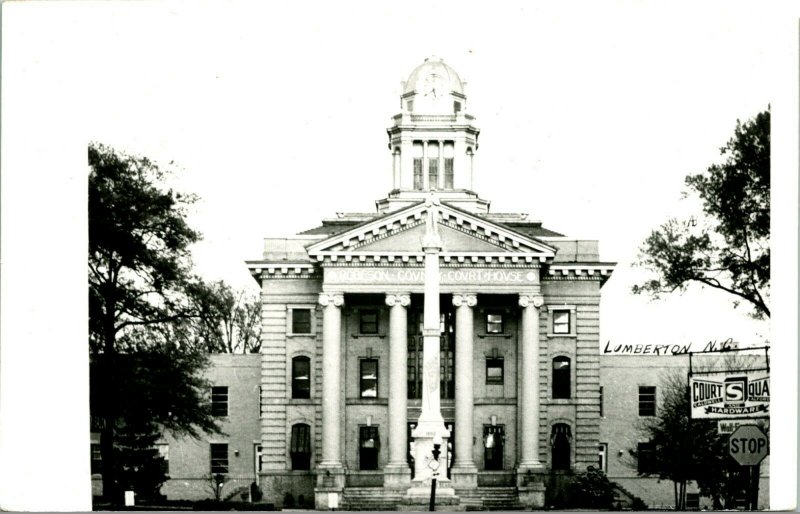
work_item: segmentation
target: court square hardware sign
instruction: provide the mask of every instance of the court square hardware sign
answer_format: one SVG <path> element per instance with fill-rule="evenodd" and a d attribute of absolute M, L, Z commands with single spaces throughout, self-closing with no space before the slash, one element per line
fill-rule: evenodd
<path fill-rule="evenodd" d="M 737 419 L 760 418 L 769 416 L 770 389 L 769 376 L 761 372 L 751 372 L 743 371 L 733 373 L 725 372 L 696 375 L 691 376 L 689 382 L 691 399 L 691 419 Z"/>

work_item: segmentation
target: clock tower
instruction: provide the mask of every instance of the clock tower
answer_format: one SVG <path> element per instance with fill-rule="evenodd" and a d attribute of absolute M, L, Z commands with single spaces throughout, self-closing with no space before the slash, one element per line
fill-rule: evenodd
<path fill-rule="evenodd" d="M 376 201 L 379 213 L 391 212 L 428 198 L 433 190 L 442 200 L 478 215 L 489 211 L 489 202 L 480 198 L 473 190 L 474 156 L 477 150 L 479 130 L 475 124 L 475 118 L 466 112 L 465 84 L 454 69 L 436 57 L 430 57 L 414 69 L 404 83 L 401 98 L 401 112 L 393 117 L 387 130 L 392 158 L 392 189 L 387 198 Z"/>

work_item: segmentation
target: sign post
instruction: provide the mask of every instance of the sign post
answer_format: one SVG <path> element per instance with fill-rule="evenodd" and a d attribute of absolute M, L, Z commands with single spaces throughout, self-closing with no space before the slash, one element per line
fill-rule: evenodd
<path fill-rule="evenodd" d="M 748 496 L 749 510 L 756 510 L 757 506 L 759 474 L 761 461 L 768 455 L 769 443 L 767 435 L 756 425 L 741 425 L 729 437 L 729 454 L 742 466 L 747 466 L 750 480 L 749 485 L 750 492 Z"/>

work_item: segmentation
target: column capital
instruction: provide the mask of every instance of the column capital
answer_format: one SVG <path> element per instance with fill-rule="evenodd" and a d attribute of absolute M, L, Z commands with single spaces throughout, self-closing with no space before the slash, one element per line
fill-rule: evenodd
<path fill-rule="evenodd" d="M 342 293 L 320 293 L 318 301 L 320 305 L 324 306 L 333 305 L 337 307 L 341 307 L 344 303 L 344 298 Z"/>
<path fill-rule="evenodd" d="M 519 299 L 519 306 L 524 308 L 530 305 L 539 308 L 543 306 L 544 302 L 543 296 L 539 295 L 526 295 L 520 294 Z"/>
<path fill-rule="evenodd" d="M 477 298 L 476 294 L 470 293 L 454 293 L 452 300 L 454 307 L 460 307 L 464 305 L 468 307 L 473 307 L 477 305 Z"/>
<path fill-rule="evenodd" d="M 406 293 L 390 293 L 386 294 L 385 301 L 386 305 L 391 306 L 399 305 L 403 307 L 406 307 L 410 305 L 410 295 Z"/>

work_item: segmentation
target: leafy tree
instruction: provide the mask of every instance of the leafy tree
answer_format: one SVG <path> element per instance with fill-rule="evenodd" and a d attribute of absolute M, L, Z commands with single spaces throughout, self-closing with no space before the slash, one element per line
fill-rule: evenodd
<path fill-rule="evenodd" d="M 261 314 L 261 306 L 259 297 L 243 290 L 237 291 L 221 281 L 205 285 L 205 293 L 200 296 L 199 306 L 203 314 L 194 324 L 194 341 L 187 344 L 193 344 L 210 353 L 256 353 L 260 350 Z"/>
<path fill-rule="evenodd" d="M 714 509 L 733 508 L 737 497 L 742 495 L 742 484 L 739 466 L 729 457 L 727 449 L 727 436 L 718 435 L 716 420 L 690 419 L 690 400 L 687 374 L 677 372 L 666 376 L 663 382 L 663 398 L 656 417 L 648 418 L 641 422 L 638 428 L 642 436 L 652 444 L 652 473 L 660 478 L 673 481 L 676 510 L 685 510 L 687 481 L 695 481 L 703 495 L 711 497 Z M 642 457 L 635 448 L 628 452 L 638 459 Z"/>
<path fill-rule="evenodd" d="M 689 284 L 695 283 L 727 292 L 736 298 L 735 305 L 745 300 L 753 309 L 753 315 L 757 318 L 769 317 L 770 246 L 770 113 L 768 109 L 744 123 L 738 122 L 734 135 L 720 151 L 725 160 L 722 164 L 711 165 L 705 173 L 686 176 L 685 181 L 692 195 L 696 195 L 702 203 L 702 213 L 687 220 L 671 219 L 650 234 L 642 246 L 637 264 L 654 272 L 656 277 L 632 288 L 635 294 L 645 293 L 657 298 L 664 293 L 685 290 Z"/>
<path fill-rule="evenodd" d="M 199 303 L 210 294 L 206 285 L 192 275 L 189 249 L 201 236 L 186 223 L 187 209 L 196 198 L 164 189 L 159 185 L 167 175 L 147 158 L 124 155 L 100 144 L 91 144 L 88 149 L 89 175 L 89 340 L 95 371 L 91 385 L 93 395 L 92 412 L 101 418 L 101 448 L 104 494 L 114 502 L 120 499 L 119 473 L 124 467 L 117 460 L 121 453 L 114 448 L 116 431 L 125 432 L 129 440 L 137 433 L 141 440 L 151 434 L 155 425 L 177 433 L 196 435 L 199 431 L 218 431 L 205 396 L 208 386 L 198 377 L 207 357 L 181 346 L 167 337 L 185 330 L 186 321 L 204 316 Z"/>

